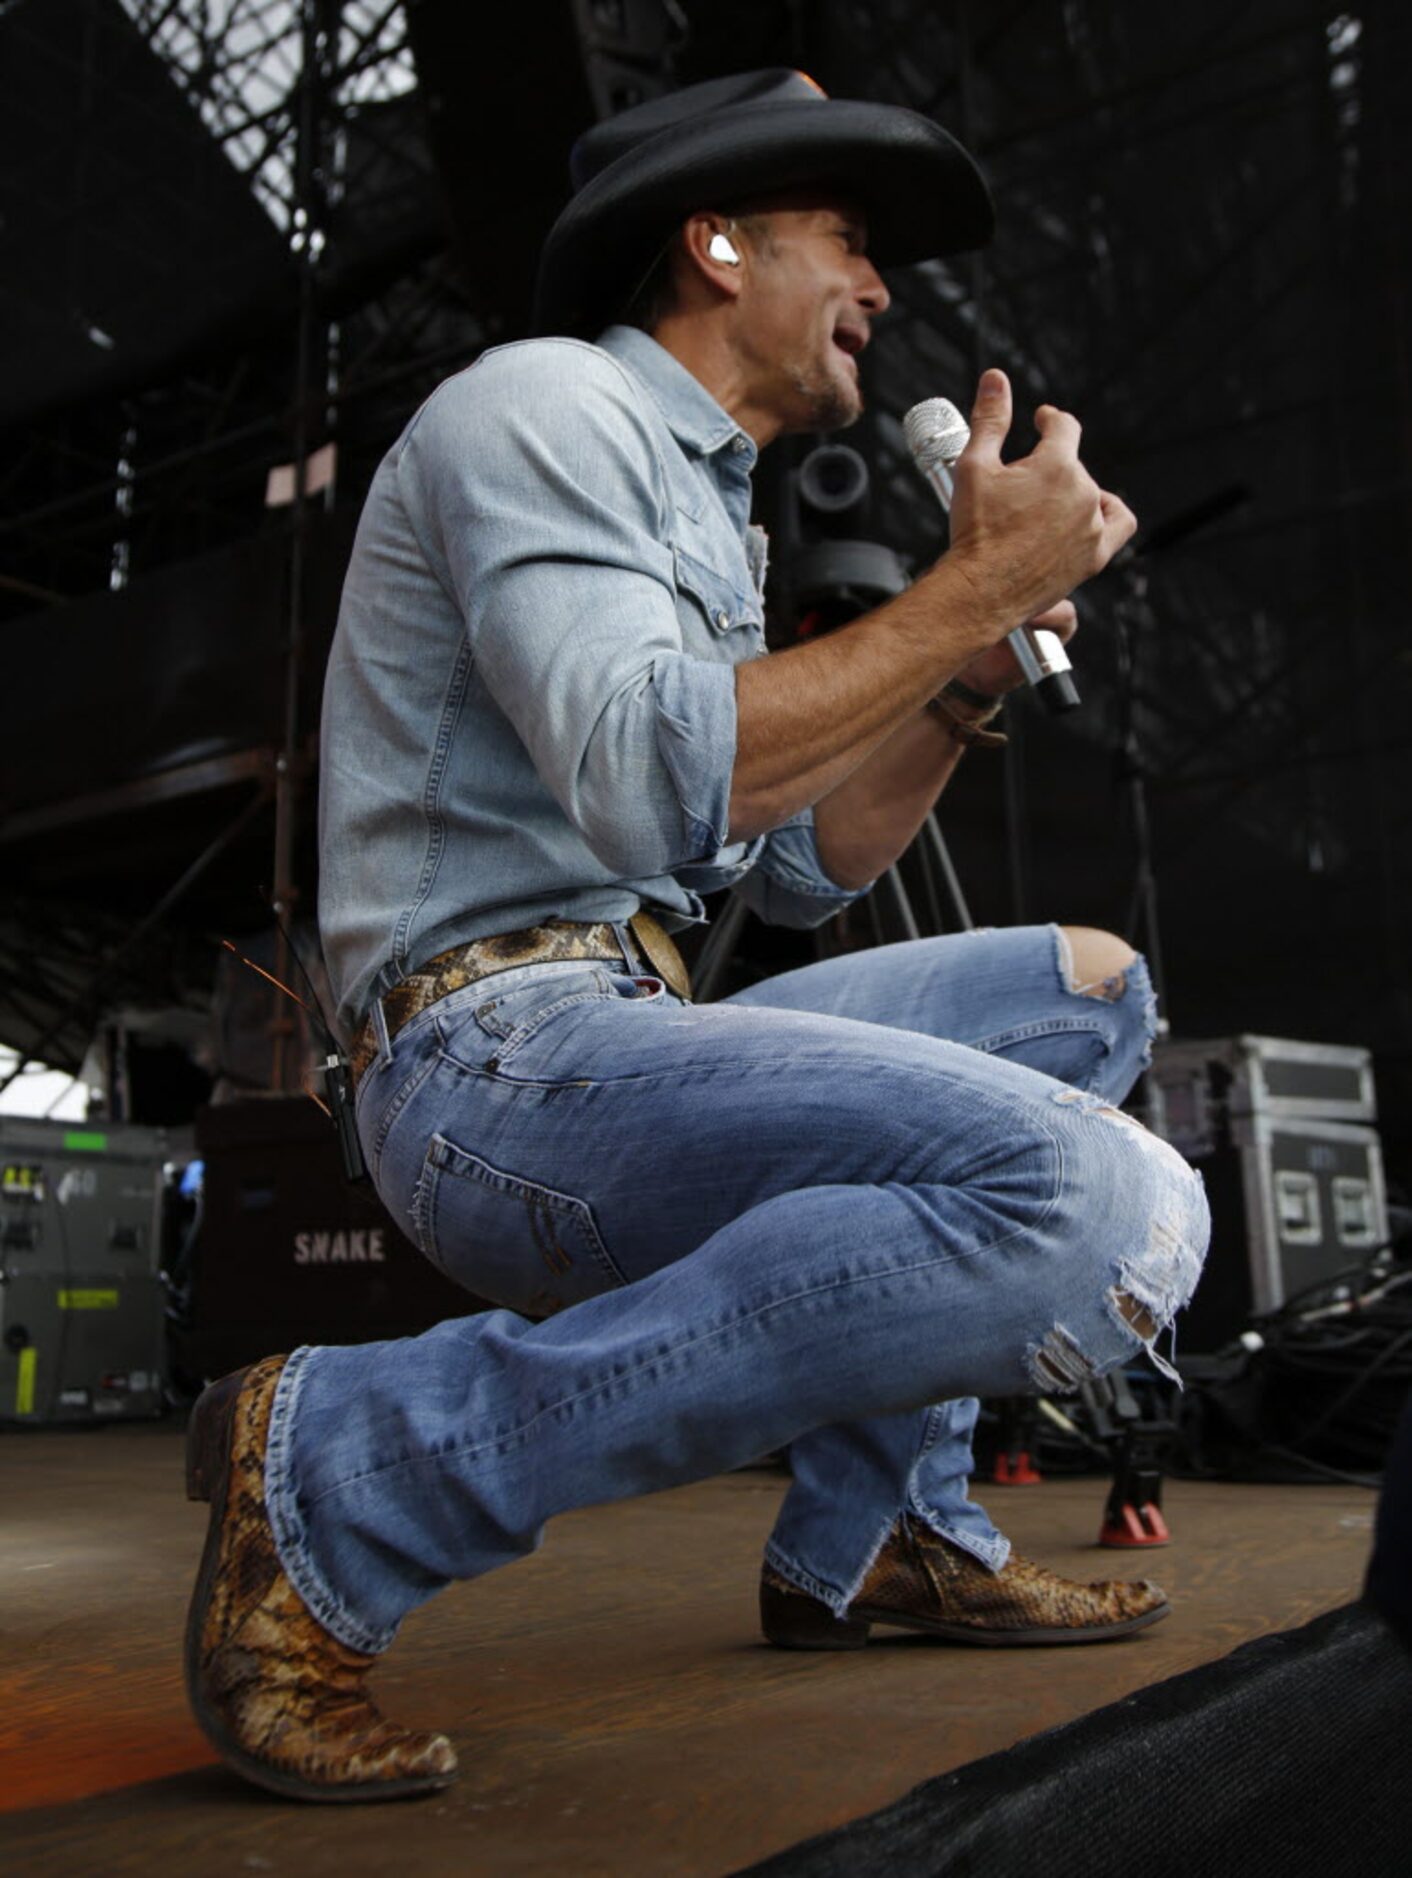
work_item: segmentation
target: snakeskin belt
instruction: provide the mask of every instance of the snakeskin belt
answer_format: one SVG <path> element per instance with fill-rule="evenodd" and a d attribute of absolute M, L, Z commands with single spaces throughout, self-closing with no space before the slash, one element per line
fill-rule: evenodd
<path fill-rule="evenodd" d="M 611 922 L 581 923 L 555 920 L 536 927 L 488 937 L 452 948 L 434 957 L 382 996 L 381 1003 L 389 1040 L 434 1002 L 489 976 L 523 965 L 571 960 L 603 960 L 629 963 Z M 640 912 L 625 923 L 643 960 L 671 991 L 685 998 L 691 997 L 690 978 L 684 961 L 670 936 L 652 915 Z M 356 1036 L 348 1057 L 355 1085 L 374 1059 L 379 1047 L 376 1027 L 371 1015 Z"/>

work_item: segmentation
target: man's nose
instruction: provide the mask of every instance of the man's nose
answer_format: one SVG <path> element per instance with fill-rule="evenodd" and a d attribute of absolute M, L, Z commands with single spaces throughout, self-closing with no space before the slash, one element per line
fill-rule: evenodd
<path fill-rule="evenodd" d="M 864 256 L 859 256 L 860 272 L 854 288 L 856 300 L 873 318 L 885 312 L 890 303 L 891 296 L 888 289 L 871 261 Z"/>

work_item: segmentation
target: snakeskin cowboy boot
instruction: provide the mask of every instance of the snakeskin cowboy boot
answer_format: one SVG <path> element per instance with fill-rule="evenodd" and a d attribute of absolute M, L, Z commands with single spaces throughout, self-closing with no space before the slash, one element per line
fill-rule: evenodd
<path fill-rule="evenodd" d="M 951 1641 L 994 1646 L 1096 1642 L 1124 1637 L 1167 1616 L 1171 1607 L 1161 1589 L 1145 1581 L 1077 1584 L 1044 1567 L 1012 1555 L 998 1574 L 915 1520 L 904 1516 L 889 1535 L 843 1619 L 766 1565 L 760 1582 L 761 1621 L 767 1640 L 781 1647 L 814 1650 L 862 1648 L 874 1623 L 922 1631 Z"/>
<path fill-rule="evenodd" d="M 344 1646 L 311 1616 L 280 1565 L 264 1501 L 264 1462 L 271 1405 L 285 1357 L 273 1357 L 215 1383 L 202 1394 L 192 1413 L 187 1442 L 187 1497 L 212 1503 L 209 1528 L 187 1623 L 185 1665 L 189 1700 L 199 1726 L 227 1763 L 252 1782 L 287 1796 L 320 1801 L 355 1801 L 400 1797 L 442 1789 L 454 1778 L 457 1759 L 443 1735 L 412 1732 L 385 1721 L 363 1690 L 376 1659 Z"/>

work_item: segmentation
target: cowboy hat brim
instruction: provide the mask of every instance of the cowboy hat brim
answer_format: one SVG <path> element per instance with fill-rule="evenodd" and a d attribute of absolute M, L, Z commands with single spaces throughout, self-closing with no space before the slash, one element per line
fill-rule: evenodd
<path fill-rule="evenodd" d="M 663 130 L 611 162 L 572 197 L 554 224 L 541 252 L 533 322 L 535 333 L 593 337 L 627 304 L 673 231 L 690 213 L 796 187 L 824 183 L 859 203 L 868 219 L 868 253 L 878 267 L 896 266 L 980 247 L 989 240 L 995 223 L 991 197 L 978 168 L 961 146 L 935 123 L 903 107 L 846 99 L 801 98 L 730 106 Z"/>

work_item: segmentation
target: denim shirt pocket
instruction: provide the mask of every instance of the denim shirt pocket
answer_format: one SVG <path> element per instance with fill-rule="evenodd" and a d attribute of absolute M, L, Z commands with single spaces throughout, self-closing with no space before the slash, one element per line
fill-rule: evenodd
<path fill-rule="evenodd" d="M 724 574 L 678 545 L 674 549 L 675 577 L 679 592 L 688 597 L 703 616 L 713 638 L 719 640 L 730 634 L 745 631 L 763 645 L 763 610 L 759 593 L 753 587 Z"/>

